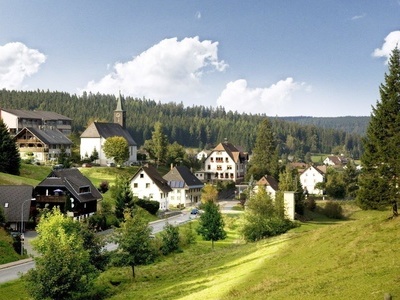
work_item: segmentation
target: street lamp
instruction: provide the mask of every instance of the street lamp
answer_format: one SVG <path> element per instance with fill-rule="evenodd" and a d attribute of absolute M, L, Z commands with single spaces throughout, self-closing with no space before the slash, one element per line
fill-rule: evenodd
<path fill-rule="evenodd" d="M 24 231 L 24 204 L 28 201 L 34 201 L 37 199 L 35 198 L 30 198 L 32 199 L 27 199 L 22 203 L 21 210 L 21 234 L 20 238 L 21 242 L 21 257 L 23 254 L 23 239 L 22 239 Z M 29 215 L 28 216 L 29 218 Z"/>

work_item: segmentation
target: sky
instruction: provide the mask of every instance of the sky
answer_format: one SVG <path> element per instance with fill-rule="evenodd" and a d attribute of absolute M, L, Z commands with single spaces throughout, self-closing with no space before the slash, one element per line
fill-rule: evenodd
<path fill-rule="evenodd" d="M 87 92 L 128 96 L 151 99 L 163 103 L 174 102 L 189 106 L 223 107 L 228 111 L 275 116 L 312 116 L 317 117 L 368 116 L 379 99 L 379 85 L 384 82 L 384 75 L 388 71 L 387 60 L 392 50 L 400 40 L 400 0 L 260 0 L 242 1 L 234 0 L 143 0 L 84 0 L 6 0 L 0 0 L 0 88 L 11 90 L 39 90 L 62 91 L 78 95 Z"/>

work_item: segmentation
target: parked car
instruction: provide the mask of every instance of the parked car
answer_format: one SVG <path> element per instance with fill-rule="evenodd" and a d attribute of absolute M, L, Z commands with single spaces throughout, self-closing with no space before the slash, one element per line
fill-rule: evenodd
<path fill-rule="evenodd" d="M 83 166 L 81 167 L 88 168 L 92 167 L 93 166 L 89 163 L 85 163 L 81 165 Z"/>
<path fill-rule="evenodd" d="M 111 167 L 115 167 L 116 166 L 114 162 L 110 162 L 106 164 L 108 165 L 106 166 Z"/>
<path fill-rule="evenodd" d="M 200 211 L 196 208 L 195 208 L 191 210 L 191 214 L 193 215 L 197 215 L 199 212 Z"/>

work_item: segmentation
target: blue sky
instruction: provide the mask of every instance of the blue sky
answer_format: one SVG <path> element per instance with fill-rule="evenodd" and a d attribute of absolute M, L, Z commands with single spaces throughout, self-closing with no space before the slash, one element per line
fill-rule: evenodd
<path fill-rule="evenodd" d="M 155 1 L 75 1 L 0 0 L 0 88 L 19 90 L 33 90 L 40 89 L 80 94 L 85 91 L 115 94 L 121 93 L 126 96 L 143 97 L 163 102 L 181 102 L 185 105 L 223 106 L 228 110 L 251 113 L 263 113 L 269 116 L 370 116 L 372 106 L 379 100 L 379 87 L 387 70 L 386 60 L 393 48 L 400 40 L 400 0 L 337 1 L 321 0 L 263 1 L 209 0 Z"/>

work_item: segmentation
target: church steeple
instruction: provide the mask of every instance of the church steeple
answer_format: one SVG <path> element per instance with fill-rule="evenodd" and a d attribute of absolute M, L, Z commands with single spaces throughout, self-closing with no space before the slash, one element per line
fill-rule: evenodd
<path fill-rule="evenodd" d="M 124 108 L 124 102 L 120 92 L 119 95 L 117 99 L 117 106 L 114 112 L 114 123 L 118 123 L 119 124 L 125 129 L 126 127 L 126 112 Z"/>

